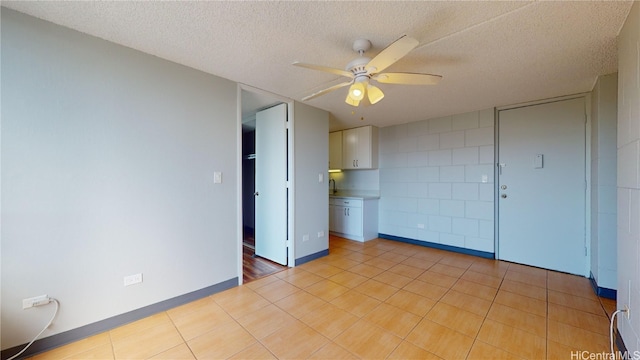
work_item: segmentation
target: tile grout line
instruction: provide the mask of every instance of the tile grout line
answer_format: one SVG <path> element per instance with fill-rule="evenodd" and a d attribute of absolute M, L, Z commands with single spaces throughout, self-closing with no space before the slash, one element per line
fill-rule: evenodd
<path fill-rule="evenodd" d="M 183 343 L 187 348 L 194 358 L 194 359 L 198 359 L 197 358 L 195 354 L 184 337 L 182 333 L 177 326 L 177 325 L 174 320 L 166 310 L 165 312 L 166 316 L 167 316 L 176 330 L 183 341 Z M 155 356 L 161 354 L 162 352 L 159 353 L 152 356 Z M 166 350 L 167 351 L 171 349 L 176 348 L 174 347 L 171 348 Z M 178 346 L 180 345 L 175 346 L 177 347 Z"/>
<path fill-rule="evenodd" d="M 484 317 L 483 318 L 479 328 L 474 338 L 474 340 L 470 348 L 467 353 L 465 359 L 468 359 L 475 344 L 479 341 L 483 343 L 484 343 L 482 340 L 478 339 L 481 330 L 484 325 L 487 318 L 489 312 L 491 308 L 495 302 L 495 299 L 504 279 L 504 276 L 506 276 L 506 272 L 505 270 L 505 275 L 501 278 L 500 285 L 496 291 L 496 293 L 493 298 L 491 302 L 491 304 L 487 310 Z"/>

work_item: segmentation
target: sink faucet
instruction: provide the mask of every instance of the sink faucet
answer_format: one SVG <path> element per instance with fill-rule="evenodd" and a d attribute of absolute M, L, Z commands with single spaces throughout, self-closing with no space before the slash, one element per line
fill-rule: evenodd
<path fill-rule="evenodd" d="M 337 192 L 336 187 L 335 179 L 330 178 L 329 183 L 330 187 L 333 182 L 332 193 L 335 194 Z"/>

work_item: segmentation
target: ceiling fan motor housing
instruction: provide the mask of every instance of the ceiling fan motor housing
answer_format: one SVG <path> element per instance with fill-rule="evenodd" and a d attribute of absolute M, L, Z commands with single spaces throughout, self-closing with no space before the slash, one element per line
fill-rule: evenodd
<path fill-rule="evenodd" d="M 371 42 L 366 39 L 356 39 L 353 44 L 353 50 L 359 53 L 360 56 L 347 64 L 346 70 L 352 73 L 357 81 L 362 81 L 366 79 L 370 78 L 366 66 L 372 59 L 364 56 L 363 57 L 364 51 L 365 52 L 371 48 Z"/>
<path fill-rule="evenodd" d="M 352 73 L 355 77 L 367 75 L 367 71 L 366 66 L 370 61 L 371 59 L 367 57 L 361 56 L 357 58 L 348 63 L 346 67 L 346 70 Z"/>

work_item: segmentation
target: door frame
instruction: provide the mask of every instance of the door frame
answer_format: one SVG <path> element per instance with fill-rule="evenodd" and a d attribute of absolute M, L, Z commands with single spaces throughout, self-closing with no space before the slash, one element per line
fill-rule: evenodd
<path fill-rule="evenodd" d="M 499 203 L 500 179 L 498 166 L 499 158 L 499 149 L 500 141 L 499 137 L 500 123 L 500 111 L 526 107 L 580 98 L 584 98 L 586 119 L 585 124 L 585 146 L 584 150 L 585 154 L 585 205 L 584 213 L 585 227 L 585 241 L 586 255 L 585 268 L 582 275 L 588 278 L 591 276 L 591 149 L 592 147 L 591 134 L 592 113 L 590 92 L 569 95 L 532 101 L 499 107 L 494 108 L 494 179 L 494 242 L 495 258 L 499 259 L 500 244 L 499 221 Z"/>
<path fill-rule="evenodd" d="M 287 112 L 288 132 L 287 141 L 288 153 L 287 165 L 289 177 L 288 182 L 288 190 L 287 239 L 287 262 L 289 267 L 295 267 L 295 241 L 291 241 L 294 233 L 295 207 L 295 183 L 294 178 L 295 174 L 293 166 L 294 162 L 294 131 L 293 100 L 256 88 L 244 84 L 238 83 L 237 88 L 237 125 L 236 136 L 237 140 L 236 153 L 237 180 L 242 178 L 242 91 L 256 93 L 273 98 L 275 102 L 287 104 Z M 237 236 L 236 239 L 238 258 L 237 257 L 238 265 L 237 269 L 238 285 L 243 285 L 243 190 L 241 185 L 237 186 L 236 201 L 236 216 L 237 220 L 236 229 Z"/>

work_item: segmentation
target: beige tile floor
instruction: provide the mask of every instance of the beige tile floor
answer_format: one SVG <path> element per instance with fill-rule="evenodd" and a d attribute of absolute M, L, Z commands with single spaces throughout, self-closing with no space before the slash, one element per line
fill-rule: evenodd
<path fill-rule="evenodd" d="M 586 278 L 521 265 L 475 257 L 379 239 L 362 244 L 332 236 L 329 256 L 202 299 L 33 357 L 39 359 L 339 359 L 571 359 L 571 351 L 605 352 L 608 348 L 608 317 L 615 309 L 615 302 L 595 296 Z"/>

